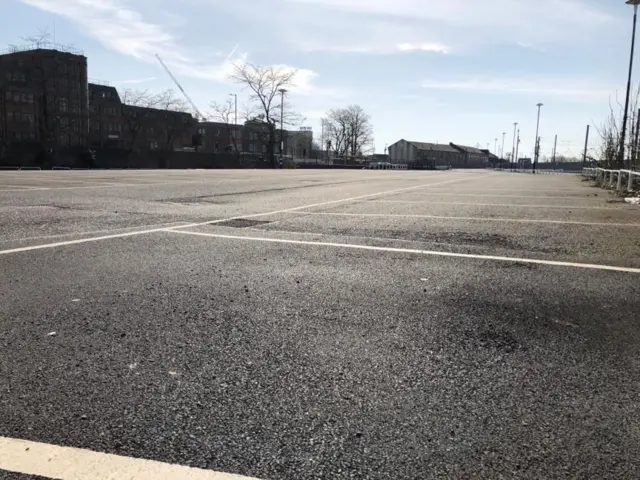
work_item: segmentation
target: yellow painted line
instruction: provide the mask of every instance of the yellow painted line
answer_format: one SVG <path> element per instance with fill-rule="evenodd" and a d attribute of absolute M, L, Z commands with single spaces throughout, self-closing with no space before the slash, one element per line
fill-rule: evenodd
<path fill-rule="evenodd" d="M 27 475 L 33 475 L 60 480 L 114 480 L 118 479 L 137 480 L 251 480 L 251 477 L 200 469 L 179 465 L 102 453 L 82 449 L 59 446 L 4 437 L 0 437 L 0 469 Z"/>
<path fill-rule="evenodd" d="M 401 248 L 326 242 L 308 241 L 262 237 L 239 236 L 186 231 L 170 229 L 163 230 L 170 233 L 243 241 L 255 241 L 260 242 L 340 248 L 363 250 L 369 251 L 401 253 L 459 258 L 521 263 L 566 267 L 633 273 L 640 274 L 640 268 L 623 267 L 604 265 L 535 259 L 527 258 L 470 254 Z"/>

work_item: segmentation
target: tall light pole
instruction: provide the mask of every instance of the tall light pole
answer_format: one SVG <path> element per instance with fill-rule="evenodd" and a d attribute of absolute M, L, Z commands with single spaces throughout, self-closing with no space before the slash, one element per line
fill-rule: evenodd
<path fill-rule="evenodd" d="M 533 168 L 533 173 L 535 174 L 539 156 L 539 130 L 540 118 L 541 108 L 543 105 L 543 103 L 538 103 L 537 105 L 538 109 L 537 120 L 536 133 L 535 140 Z"/>
<path fill-rule="evenodd" d="M 520 129 L 518 129 L 517 134 L 516 146 L 515 155 L 514 171 L 517 171 L 518 158 L 519 148 L 520 140 L 521 142 L 520 135 Z"/>
<path fill-rule="evenodd" d="M 235 111 L 234 124 L 233 135 L 234 147 L 238 152 L 237 137 L 237 133 L 238 111 L 237 98 L 237 94 L 232 93 L 228 96 L 233 96 L 235 101 Z"/>
<path fill-rule="evenodd" d="M 629 106 L 631 85 L 633 64 L 635 43 L 636 30 L 638 6 L 640 4 L 640 0 L 627 0 L 626 3 L 634 6 L 633 24 L 631 48 L 626 95 L 625 106 L 623 118 L 620 143 L 618 155 L 618 162 L 621 169 L 624 165 L 625 147 L 627 123 L 628 121 L 628 112 Z"/>
<path fill-rule="evenodd" d="M 286 92 L 287 94 L 287 90 L 283 88 L 279 89 L 279 91 L 281 94 L 281 146 L 280 144 L 281 152 L 281 161 L 284 154 L 284 96 Z"/>
<path fill-rule="evenodd" d="M 506 132 L 503 132 L 502 135 L 502 143 L 500 156 L 502 160 L 504 157 L 504 146 L 505 142 Z"/>
<path fill-rule="evenodd" d="M 233 96 L 235 101 L 235 112 L 234 125 L 237 125 L 238 117 L 238 107 L 237 98 L 237 94 L 232 93 L 228 95 L 231 96 Z"/>
<path fill-rule="evenodd" d="M 514 133 L 513 138 L 511 162 L 512 164 L 518 159 L 515 159 L 516 141 L 516 131 L 518 124 L 517 122 L 514 122 Z"/>

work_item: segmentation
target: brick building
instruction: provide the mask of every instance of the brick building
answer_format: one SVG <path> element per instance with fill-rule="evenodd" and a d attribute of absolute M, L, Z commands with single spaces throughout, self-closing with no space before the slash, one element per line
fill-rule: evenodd
<path fill-rule="evenodd" d="M 243 127 L 240 125 L 234 125 L 217 122 L 199 122 L 197 126 L 197 132 L 200 142 L 199 151 L 210 153 L 224 153 L 222 152 L 234 153 L 243 151 Z"/>
<path fill-rule="evenodd" d="M 454 168 L 483 168 L 488 167 L 491 155 L 488 151 L 452 143 L 446 144 L 439 144 L 411 141 L 407 141 L 403 139 L 389 146 L 388 150 L 391 162 L 397 164 L 406 164 L 414 168 L 433 168 L 437 166 L 450 166 Z"/>
<path fill-rule="evenodd" d="M 47 149 L 59 152 L 65 149 L 82 148 L 119 149 L 133 151 L 198 151 L 208 153 L 241 153 L 267 157 L 268 130 L 261 120 L 246 122 L 244 126 L 213 122 L 199 122 L 189 113 L 174 110 L 182 107 L 173 99 L 159 95 L 146 105 L 129 105 L 114 87 L 106 83 L 88 82 L 87 58 L 79 51 L 57 45 L 40 43 L 31 47 L 11 47 L 0 54 L 0 157 L 22 145 L 37 150 Z M 313 140 L 311 131 L 285 132 L 285 154 L 300 157 L 310 154 Z M 279 154 L 280 132 L 278 128 L 275 152 Z M 131 103 L 142 103 L 132 98 Z"/>
<path fill-rule="evenodd" d="M 88 83 L 89 101 L 89 146 L 94 147 L 104 147 L 125 148 L 125 142 L 123 135 L 125 128 L 125 124 L 123 116 L 123 106 L 119 95 L 117 91 L 114 87 L 104 84 Z"/>
<path fill-rule="evenodd" d="M 10 47 L 0 57 L 0 134 L 5 142 L 36 142 L 48 148 L 56 146 L 80 146 L 86 143 L 89 129 L 87 75 L 87 59 L 79 51 L 54 45 L 40 44 L 31 48 Z"/>

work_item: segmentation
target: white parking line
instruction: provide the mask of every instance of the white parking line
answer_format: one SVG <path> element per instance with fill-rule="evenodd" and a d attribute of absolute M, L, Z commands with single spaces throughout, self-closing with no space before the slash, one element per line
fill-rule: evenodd
<path fill-rule="evenodd" d="M 428 206 L 431 205 L 445 205 L 468 206 L 508 207 L 509 208 L 534 208 L 567 209 L 584 209 L 589 210 L 593 209 L 600 210 L 619 210 L 611 207 L 585 206 L 550 205 L 536 204 L 513 204 L 491 203 L 454 202 L 428 201 L 412 201 L 390 200 L 369 200 L 369 203 L 407 204 L 412 204 Z"/>
<path fill-rule="evenodd" d="M 526 198 L 547 199 L 545 198 L 558 199 L 568 200 L 575 199 L 583 200 L 586 198 L 591 198 L 587 195 L 584 197 L 574 196 L 570 197 L 564 196 L 555 196 L 533 195 L 516 195 L 494 194 L 461 193 L 439 192 L 427 192 L 423 193 L 417 193 L 413 195 L 426 196 L 445 196 L 476 197 L 485 197 L 508 198 Z"/>
<path fill-rule="evenodd" d="M 330 216 L 355 217 L 399 218 L 431 219 L 442 220 L 486 221 L 491 222 L 539 223 L 545 224 L 549 224 L 595 226 L 606 226 L 627 227 L 638 228 L 640 224 L 634 223 L 617 223 L 595 222 L 586 222 L 558 220 L 534 219 L 511 218 L 489 217 L 440 216 L 434 215 L 402 214 L 387 214 L 365 213 L 344 213 L 322 212 L 307 212 L 296 210 L 298 211 L 288 211 L 280 213 L 291 213 L 299 215 Z"/>
<path fill-rule="evenodd" d="M 187 226 L 192 225 L 187 222 L 165 222 L 167 223 L 150 224 L 127 227 L 115 228 L 89 231 L 85 231 L 38 236 L 16 238 L 12 238 L 4 240 L 0 240 L 0 243 L 14 242 L 34 240 L 40 240 L 58 238 L 77 236 L 95 235 L 99 234 L 120 232 L 125 233 L 127 231 L 143 229 L 146 230 L 154 228 L 167 228 Z"/>
<path fill-rule="evenodd" d="M 36 442 L 0 437 L 0 469 L 26 475 L 35 475 L 60 480 L 111 480 L 116 479 L 147 480 L 169 479 L 174 480 L 251 480 L 249 477 L 148 460 L 108 454 L 82 449 L 59 446 Z"/>
<path fill-rule="evenodd" d="M 358 200 L 378 196 L 385 195 L 443 184 L 454 183 L 477 179 L 479 177 L 470 177 L 465 178 L 432 183 L 362 195 L 358 196 L 341 199 L 322 202 L 269 212 L 242 215 L 210 221 L 189 224 L 181 226 L 171 227 L 176 229 L 181 228 L 190 228 L 205 225 L 221 223 L 244 218 L 252 218 L 296 211 L 311 208 Z M 153 233 L 167 230 L 166 227 L 146 230 L 79 239 L 10 249 L 4 250 L 0 250 L 0 255 L 25 252 L 43 249 L 53 248 L 111 239 L 122 238 Z"/>
<path fill-rule="evenodd" d="M 469 254 L 413 249 L 338 243 L 283 239 L 260 237 L 238 236 L 167 229 L 163 231 L 177 234 L 207 237 L 243 241 L 251 241 L 271 243 L 277 243 L 352 249 L 385 252 L 401 253 L 447 257 L 521 263 L 566 267 L 633 273 L 640 273 L 640 268 L 623 267 L 604 265 L 557 261 L 526 258 L 497 256 Z"/>

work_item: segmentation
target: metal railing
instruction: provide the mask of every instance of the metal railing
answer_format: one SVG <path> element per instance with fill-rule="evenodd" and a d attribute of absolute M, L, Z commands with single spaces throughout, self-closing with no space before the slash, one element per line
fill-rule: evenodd
<path fill-rule="evenodd" d="M 594 180 L 604 187 L 614 188 L 620 192 L 625 191 L 629 192 L 634 191 L 634 182 L 640 182 L 640 171 L 624 170 L 614 170 L 599 168 L 584 168 L 582 172 L 583 176 L 590 178 Z"/>
<path fill-rule="evenodd" d="M 9 45 L 7 48 L 0 50 L 0 54 L 7 54 L 23 52 L 43 49 L 46 50 L 55 50 L 60 52 L 73 54 L 76 55 L 83 55 L 83 51 L 71 46 L 48 42 L 38 42 L 38 43 L 27 45 Z"/>

